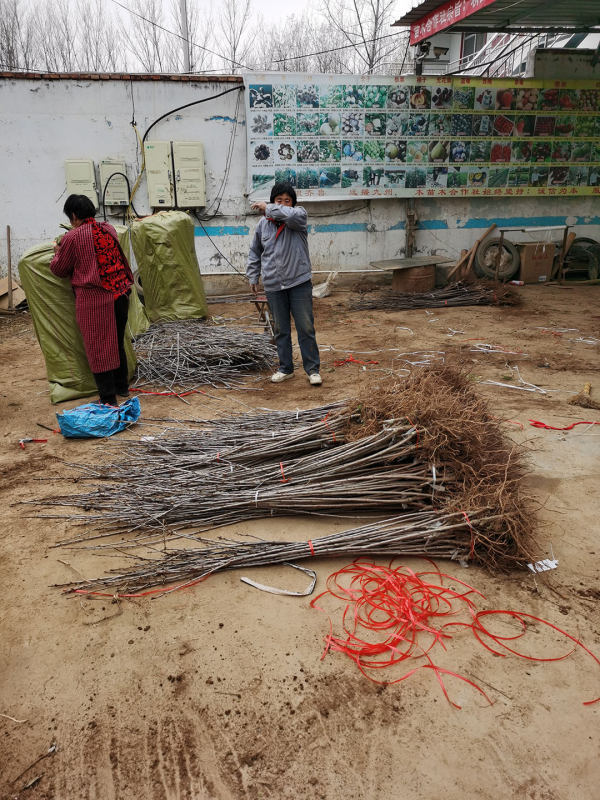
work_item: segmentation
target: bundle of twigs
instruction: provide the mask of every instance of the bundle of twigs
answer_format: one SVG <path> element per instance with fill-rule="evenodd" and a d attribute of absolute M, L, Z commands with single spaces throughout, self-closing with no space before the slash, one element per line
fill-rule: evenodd
<path fill-rule="evenodd" d="M 127 532 L 130 538 L 119 547 L 154 544 L 176 530 L 179 536 L 198 538 L 182 530 L 205 531 L 216 526 L 264 516 L 314 513 L 335 515 L 419 513 L 437 510 L 441 514 L 456 514 L 449 539 L 437 539 L 435 556 L 456 557 L 469 541 L 468 557 L 490 566 L 504 567 L 531 558 L 529 542 L 532 526 L 531 508 L 519 489 L 524 466 L 517 447 L 508 440 L 480 397 L 475 394 L 465 375 L 445 366 L 421 371 L 402 383 L 388 380 L 351 401 L 302 412 L 278 412 L 202 422 L 200 431 L 185 430 L 117 449 L 125 457 L 114 463 L 80 469 L 80 482 L 84 475 L 98 484 L 90 493 L 45 499 L 43 504 L 80 507 L 85 513 L 66 512 L 60 516 L 85 524 L 85 534 L 70 539 L 68 544 Z M 440 519 L 433 515 L 416 532 L 409 552 L 404 549 L 407 540 L 397 539 L 395 552 L 428 553 Z M 367 547 L 371 528 L 361 528 Z"/>
<path fill-rule="evenodd" d="M 201 540 L 202 546 L 198 548 L 167 550 L 128 571 L 115 570 L 107 576 L 89 581 L 82 580 L 62 585 L 78 591 L 116 590 L 120 593 L 142 592 L 153 587 L 177 583 L 177 589 L 199 581 L 211 574 L 223 570 L 278 564 L 316 558 L 384 555 L 393 556 L 398 554 L 459 559 L 468 559 L 474 544 L 474 525 L 489 523 L 484 511 L 473 514 L 470 527 L 461 512 L 448 513 L 428 511 L 402 515 L 305 542 L 267 541 L 245 542 Z"/>
<path fill-rule="evenodd" d="M 382 292 L 354 299 L 350 302 L 350 307 L 355 310 L 381 309 L 390 310 L 401 310 L 431 308 L 483 305 L 517 305 L 520 301 L 519 296 L 510 288 L 502 284 L 467 284 L 458 282 L 442 288 L 423 293 L 396 293 Z"/>
<path fill-rule="evenodd" d="M 153 387 L 171 390 L 189 391 L 200 385 L 222 386 L 230 388 L 241 386 L 245 374 L 272 368 L 276 357 L 276 350 L 268 336 L 234 327 L 212 325 L 202 320 L 186 320 L 153 324 L 149 329 L 134 340 L 134 347 L 138 363 L 135 387 Z"/>

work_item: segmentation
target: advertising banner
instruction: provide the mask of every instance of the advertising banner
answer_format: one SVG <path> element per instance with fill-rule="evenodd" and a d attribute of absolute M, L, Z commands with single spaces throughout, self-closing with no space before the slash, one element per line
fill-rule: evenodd
<path fill-rule="evenodd" d="M 291 181 L 301 198 L 329 200 L 367 198 L 443 196 L 580 195 L 600 194 L 600 81 L 544 81 L 532 79 L 487 79 L 482 77 L 313 75 L 280 72 L 245 75 L 248 166 L 248 190 L 251 198 L 265 198 L 275 181 Z"/>

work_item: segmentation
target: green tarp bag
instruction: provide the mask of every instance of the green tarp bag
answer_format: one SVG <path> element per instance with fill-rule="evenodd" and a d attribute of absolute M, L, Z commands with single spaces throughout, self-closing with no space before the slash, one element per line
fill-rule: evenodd
<path fill-rule="evenodd" d="M 199 318 L 205 318 L 208 314 L 206 299 L 194 244 L 194 225 L 189 215 L 180 211 L 162 211 L 148 217 L 134 221 L 131 226 L 131 240 L 143 291 L 145 307 L 151 322 Z"/>
<path fill-rule="evenodd" d="M 53 404 L 92 395 L 98 391 L 88 364 L 83 342 L 75 316 L 75 302 L 70 280 L 57 277 L 50 272 L 49 265 L 54 255 L 53 242 L 38 245 L 24 253 L 19 263 L 20 282 L 26 295 L 36 335 L 44 357 L 50 389 L 50 399 Z M 130 339 L 147 329 L 149 323 L 136 291 L 132 286 L 128 322 L 124 344 L 131 378 L 135 370 L 136 360 Z M 127 229 L 120 226 L 117 230 L 123 251 L 128 255 Z"/>

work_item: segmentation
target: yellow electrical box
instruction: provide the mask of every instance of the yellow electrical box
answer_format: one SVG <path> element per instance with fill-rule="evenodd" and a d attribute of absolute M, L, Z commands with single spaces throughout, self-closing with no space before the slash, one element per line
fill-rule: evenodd
<path fill-rule="evenodd" d="M 172 167 L 171 142 L 145 142 L 144 146 L 147 180 L 147 184 L 150 206 L 164 208 L 173 208 L 175 204 L 175 196 Z"/>
<path fill-rule="evenodd" d="M 67 195 L 76 194 L 87 196 L 93 203 L 95 208 L 99 209 L 94 163 L 92 160 L 79 159 L 66 159 L 65 164 L 66 188 Z"/>
<path fill-rule="evenodd" d="M 117 206 L 127 206 L 129 202 L 129 197 L 126 179 L 122 176 L 126 175 L 126 167 L 124 162 L 110 159 L 104 159 L 99 164 L 101 197 L 104 197 L 104 201 L 105 205 Z"/>
<path fill-rule="evenodd" d="M 176 202 L 178 208 L 194 208 L 206 205 L 206 195 L 203 145 L 199 142 L 173 142 L 172 146 L 175 175 Z"/>

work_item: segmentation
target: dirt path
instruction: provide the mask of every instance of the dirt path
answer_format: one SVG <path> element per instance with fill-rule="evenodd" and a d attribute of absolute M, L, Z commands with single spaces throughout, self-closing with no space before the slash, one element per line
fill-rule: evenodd
<path fill-rule="evenodd" d="M 1 539 L 0 675 L 1 797 L 107 800 L 159 799 L 228 800 L 302 800 L 461 799 L 578 800 L 597 796 L 600 779 L 598 732 L 600 707 L 581 704 L 600 695 L 600 667 L 581 651 L 554 664 L 495 657 L 460 636 L 448 651 L 446 667 L 476 679 L 495 701 L 490 708 L 468 685 L 449 680 L 448 686 L 461 711 L 448 705 L 433 675 L 419 674 L 397 686 L 381 687 L 366 680 L 349 660 L 335 652 L 320 660 L 328 624 L 326 616 L 308 607 L 310 598 L 279 597 L 257 591 L 240 582 L 238 572 L 218 574 L 199 587 L 160 598 L 118 602 L 64 596 L 50 586 L 78 575 L 93 577 L 120 560 L 51 546 L 73 530 L 65 521 L 28 518 L 29 508 L 16 503 L 71 484 L 60 480 L 69 473 L 61 460 L 90 462 L 102 457 L 106 442 L 67 441 L 36 426 L 36 422 L 54 426 L 42 358 L 28 321 L 0 319 L 0 467 L 3 520 Z M 347 292 L 318 303 L 317 322 L 325 385 L 319 390 L 309 387 L 303 375 L 277 387 L 262 379 L 254 392 L 215 392 L 218 401 L 195 396 L 188 407 L 175 399 L 143 398 L 143 417 L 206 417 L 255 406 L 293 409 L 349 396 L 390 367 L 402 367 L 402 353 L 427 350 L 470 358 L 473 379 L 517 383 L 516 364 L 524 380 L 548 390 L 546 395 L 483 384 L 479 386 L 515 441 L 526 443 L 531 459 L 530 487 L 543 506 L 540 559 L 554 553 L 560 564 L 544 584 L 525 573 L 493 578 L 479 569 L 443 566 L 487 594 L 489 608 L 516 608 L 541 617 L 579 637 L 600 657 L 600 585 L 599 548 L 600 426 L 565 433 L 531 428 L 529 418 L 560 426 L 582 419 L 600 420 L 600 414 L 566 404 L 588 379 L 600 400 L 600 347 L 577 339 L 600 338 L 600 292 L 595 288 L 524 287 L 522 308 L 472 308 L 403 312 L 349 312 Z M 304 540 L 348 527 L 348 521 L 272 519 L 239 525 L 226 533 Z M 301 589 L 307 578 L 284 566 L 243 572 L 265 584 Z M 532 640 L 547 655 L 565 651 L 565 642 L 540 635 Z M 346 561 L 315 562 L 320 592 L 328 575 Z M 508 353 L 477 353 L 478 340 L 499 345 Z M 352 353 L 356 359 L 379 361 L 377 365 L 332 364 Z M 55 742 L 58 750 L 11 782 Z M 17 447 L 23 436 L 47 437 L 49 443 Z M 212 312 L 230 317 L 237 309 L 223 305 Z"/>

